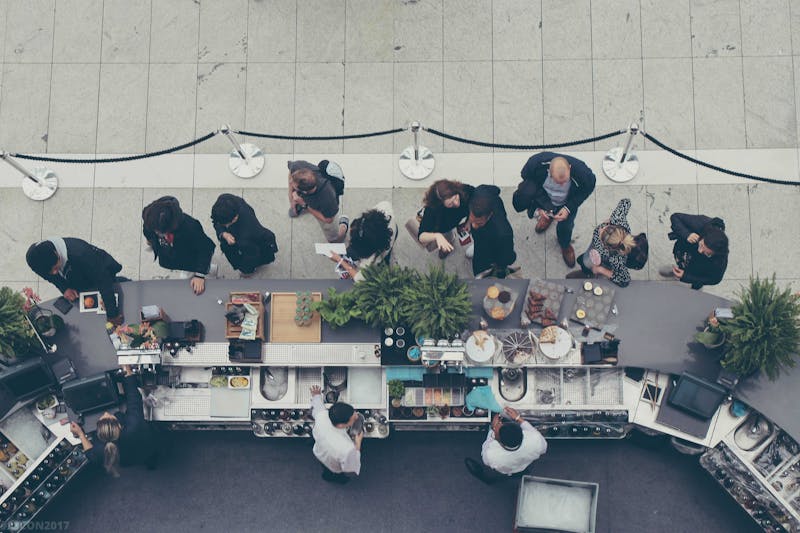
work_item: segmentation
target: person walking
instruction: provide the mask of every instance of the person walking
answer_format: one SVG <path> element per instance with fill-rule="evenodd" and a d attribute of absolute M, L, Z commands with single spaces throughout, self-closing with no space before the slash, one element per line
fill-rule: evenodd
<path fill-rule="evenodd" d="M 341 215 L 336 222 L 335 218 L 340 209 L 339 199 L 344 189 L 344 177 L 339 165 L 325 160 L 321 161 L 319 165 L 314 165 L 304 160 L 288 161 L 289 177 L 289 217 L 294 218 L 305 212 L 310 213 L 318 222 L 328 242 L 335 243 L 340 243 L 344 241 L 349 225 L 348 217 Z"/>
<path fill-rule="evenodd" d="M 240 271 L 242 277 L 252 277 L 258 267 L 272 263 L 275 259 L 278 249 L 275 234 L 260 223 L 253 209 L 242 197 L 226 193 L 219 196 L 212 208 L 211 217 L 223 253 L 234 269 Z"/>

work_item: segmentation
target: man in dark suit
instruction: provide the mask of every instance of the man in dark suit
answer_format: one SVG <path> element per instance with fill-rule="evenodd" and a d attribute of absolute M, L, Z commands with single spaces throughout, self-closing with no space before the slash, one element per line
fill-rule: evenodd
<path fill-rule="evenodd" d="M 517 258 L 514 248 L 513 230 L 507 218 L 506 213 L 500 194 L 500 189 L 493 185 L 480 185 L 474 191 L 470 200 L 469 209 L 468 225 L 474 242 L 474 250 L 472 260 L 473 274 L 477 277 L 493 277 L 504 278 L 510 273 L 516 272 L 519 268 L 511 266 Z"/>
<path fill-rule="evenodd" d="M 562 256 L 568 267 L 575 267 L 575 253 L 571 243 L 575 219 L 579 207 L 593 192 L 597 178 L 589 167 L 582 161 L 573 157 L 550 152 L 543 152 L 531 157 L 521 171 L 522 181 L 512 198 L 513 206 L 517 212 L 527 211 L 528 217 L 539 216 L 535 229 L 536 233 L 543 233 L 555 219 L 557 223 L 557 239 L 562 251 Z"/>
<path fill-rule="evenodd" d="M 111 255 L 83 240 L 76 238 L 59 238 L 55 237 L 33 244 L 27 251 L 26 260 L 31 269 L 39 276 L 55 285 L 69 301 L 76 301 L 80 292 L 99 290 L 105 306 L 108 320 L 116 324 L 122 324 L 123 316 L 117 304 L 113 288 L 116 278 L 122 267 Z"/>
<path fill-rule="evenodd" d="M 211 217 L 215 231 L 219 239 L 221 250 L 233 267 L 241 272 L 242 277 L 251 277 L 259 266 L 272 263 L 278 250 L 275 236 L 273 232 L 261 225 L 252 207 L 241 197 L 225 193 L 220 195 L 212 208 Z"/>

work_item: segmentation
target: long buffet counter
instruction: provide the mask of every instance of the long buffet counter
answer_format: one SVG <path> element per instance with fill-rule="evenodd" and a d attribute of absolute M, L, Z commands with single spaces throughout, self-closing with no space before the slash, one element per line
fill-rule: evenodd
<path fill-rule="evenodd" d="M 364 413 L 366 437 L 386 438 L 392 430 L 454 430 L 485 429 L 490 415 L 485 409 L 466 409 L 463 397 L 474 388 L 487 384 L 498 402 L 514 406 L 548 438 L 622 438 L 635 426 L 648 432 L 671 435 L 683 445 L 707 451 L 702 463 L 738 501 L 751 502 L 751 512 L 767 530 L 798 530 L 800 522 L 800 473 L 795 480 L 789 474 L 800 468 L 800 421 L 796 406 L 800 397 L 800 371 L 784 373 L 775 383 L 759 377 L 741 382 L 734 395 L 750 406 L 745 415 L 732 413 L 730 401 L 724 402 L 710 420 L 700 422 L 671 408 L 666 400 L 678 374 L 686 371 L 713 382 L 719 372 L 718 358 L 693 341 L 693 336 L 713 308 L 729 306 L 726 300 L 670 283 L 634 282 L 624 290 L 599 282 L 614 297 L 608 319 L 591 330 L 569 319 L 583 293 L 582 280 L 558 280 L 549 283 L 563 294 L 558 320 L 569 329 L 574 344 L 565 356 L 555 361 L 537 354 L 519 365 L 509 365 L 501 352 L 480 365 L 466 359 L 437 374 L 402 357 L 390 358 L 381 332 L 355 321 L 340 329 L 321 324 L 320 342 L 272 342 L 268 327 L 260 359 L 249 363 L 229 361 L 224 303 L 232 292 L 285 293 L 313 291 L 325 294 L 330 286 L 346 291 L 353 282 L 334 280 L 210 280 L 203 295 L 195 297 L 185 279 L 122 283 L 118 293 L 127 320 L 134 323 L 144 305 L 159 305 L 172 321 L 198 320 L 205 326 L 205 341 L 171 355 L 166 351 L 146 361 L 157 363 L 144 375 L 150 419 L 176 427 L 200 429 L 248 429 L 259 437 L 292 437 L 309 435 L 313 421 L 308 419 L 309 386 L 319 385 Z M 67 328 L 54 339 L 58 351 L 48 357 L 52 363 L 68 356 L 81 378 L 117 368 L 120 360 L 104 328 L 104 317 L 74 310 L 63 317 Z M 484 312 L 483 297 L 495 280 L 469 280 L 473 306 L 468 330 L 477 330 L 482 319 L 495 339 L 508 339 L 517 334 L 539 334 L 542 328 L 535 324 L 522 328 L 520 319 L 530 281 L 509 279 L 500 282 L 520 296 L 505 320 L 495 320 Z M 600 341 L 605 336 L 620 340 L 616 361 L 582 365 L 581 343 Z M 405 382 L 406 390 L 402 405 L 393 406 L 386 385 L 393 378 Z M 778 444 L 788 450 L 774 468 L 761 469 L 762 453 L 773 453 Z M 726 481 L 745 472 L 755 481 L 747 495 Z M 37 417 L 61 441 L 72 441 L 64 426 Z M 238 377 L 249 378 L 243 391 L 212 385 Z M 745 425 L 752 435 L 761 430 L 760 442 L 733 438 Z M 2 505 L 20 485 L 18 481 L 3 494 Z M 760 501 L 771 511 L 764 515 L 752 502 Z M 271 313 L 269 299 L 264 310 Z M 769 432 L 761 431 L 769 422 Z"/>

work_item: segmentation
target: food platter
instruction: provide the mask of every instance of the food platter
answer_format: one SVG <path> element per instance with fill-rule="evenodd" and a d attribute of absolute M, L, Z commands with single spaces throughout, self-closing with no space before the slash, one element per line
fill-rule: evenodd
<path fill-rule="evenodd" d="M 465 345 L 466 350 L 466 354 L 471 361 L 475 363 L 485 363 L 491 360 L 497 351 L 497 343 L 495 338 L 482 330 L 478 330 L 469 337 Z"/>
<path fill-rule="evenodd" d="M 567 355 L 572 347 L 573 342 L 569 332 L 558 326 L 549 326 L 542 331 L 542 335 L 545 335 L 549 332 L 555 333 L 555 342 L 550 343 L 541 341 L 542 336 L 539 339 L 539 351 L 546 357 L 553 360 L 557 360 Z"/>
<path fill-rule="evenodd" d="M 523 365 L 529 360 L 535 350 L 535 341 L 529 333 L 525 332 L 511 332 L 502 342 L 502 351 L 505 358 L 506 362 L 512 365 Z"/>
<path fill-rule="evenodd" d="M 228 376 L 228 388 L 237 389 L 242 389 L 250 387 L 250 378 L 246 376 Z"/>

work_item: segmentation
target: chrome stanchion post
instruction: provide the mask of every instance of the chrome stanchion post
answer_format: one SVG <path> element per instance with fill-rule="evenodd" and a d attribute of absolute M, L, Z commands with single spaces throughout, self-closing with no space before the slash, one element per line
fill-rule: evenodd
<path fill-rule="evenodd" d="M 630 181 L 637 175 L 640 165 L 637 154 L 633 153 L 634 149 L 634 141 L 640 130 L 640 125 L 643 121 L 643 117 L 640 116 L 639 122 L 632 122 L 628 128 L 628 137 L 624 147 L 617 146 L 609 150 L 604 157 L 602 164 L 604 174 L 611 180 L 620 183 Z"/>
<path fill-rule="evenodd" d="M 263 169 L 265 165 L 265 158 L 261 149 L 255 145 L 250 143 L 240 144 L 236 139 L 229 125 L 222 125 L 219 130 L 229 140 L 233 147 L 228 161 L 231 172 L 238 177 L 247 179 L 252 178 L 259 174 Z"/>
<path fill-rule="evenodd" d="M 431 151 L 426 147 L 419 145 L 418 137 L 418 133 L 421 127 L 419 122 L 413 121 L 409 128 L 413 135 L 413 144 L 405 148 L 401 154 L 398 162 L 401 173 L 406 177 L 413 180 L 421 180 L 427 177 L 433 172 L 435 165 L 435 160 Z"/>
<path fill-rule="evenodd" d="M 30 199 L 38 201 L 46 200 L 54 195 L 58 187 L 58 179 L 55 172 L 46 168 L 36 168 L 31 172 L 24 167 L 14 159 L 6 152 L 0 150 L 0 158 L 24 175 L 22 182 L 23 193 Z"/>

